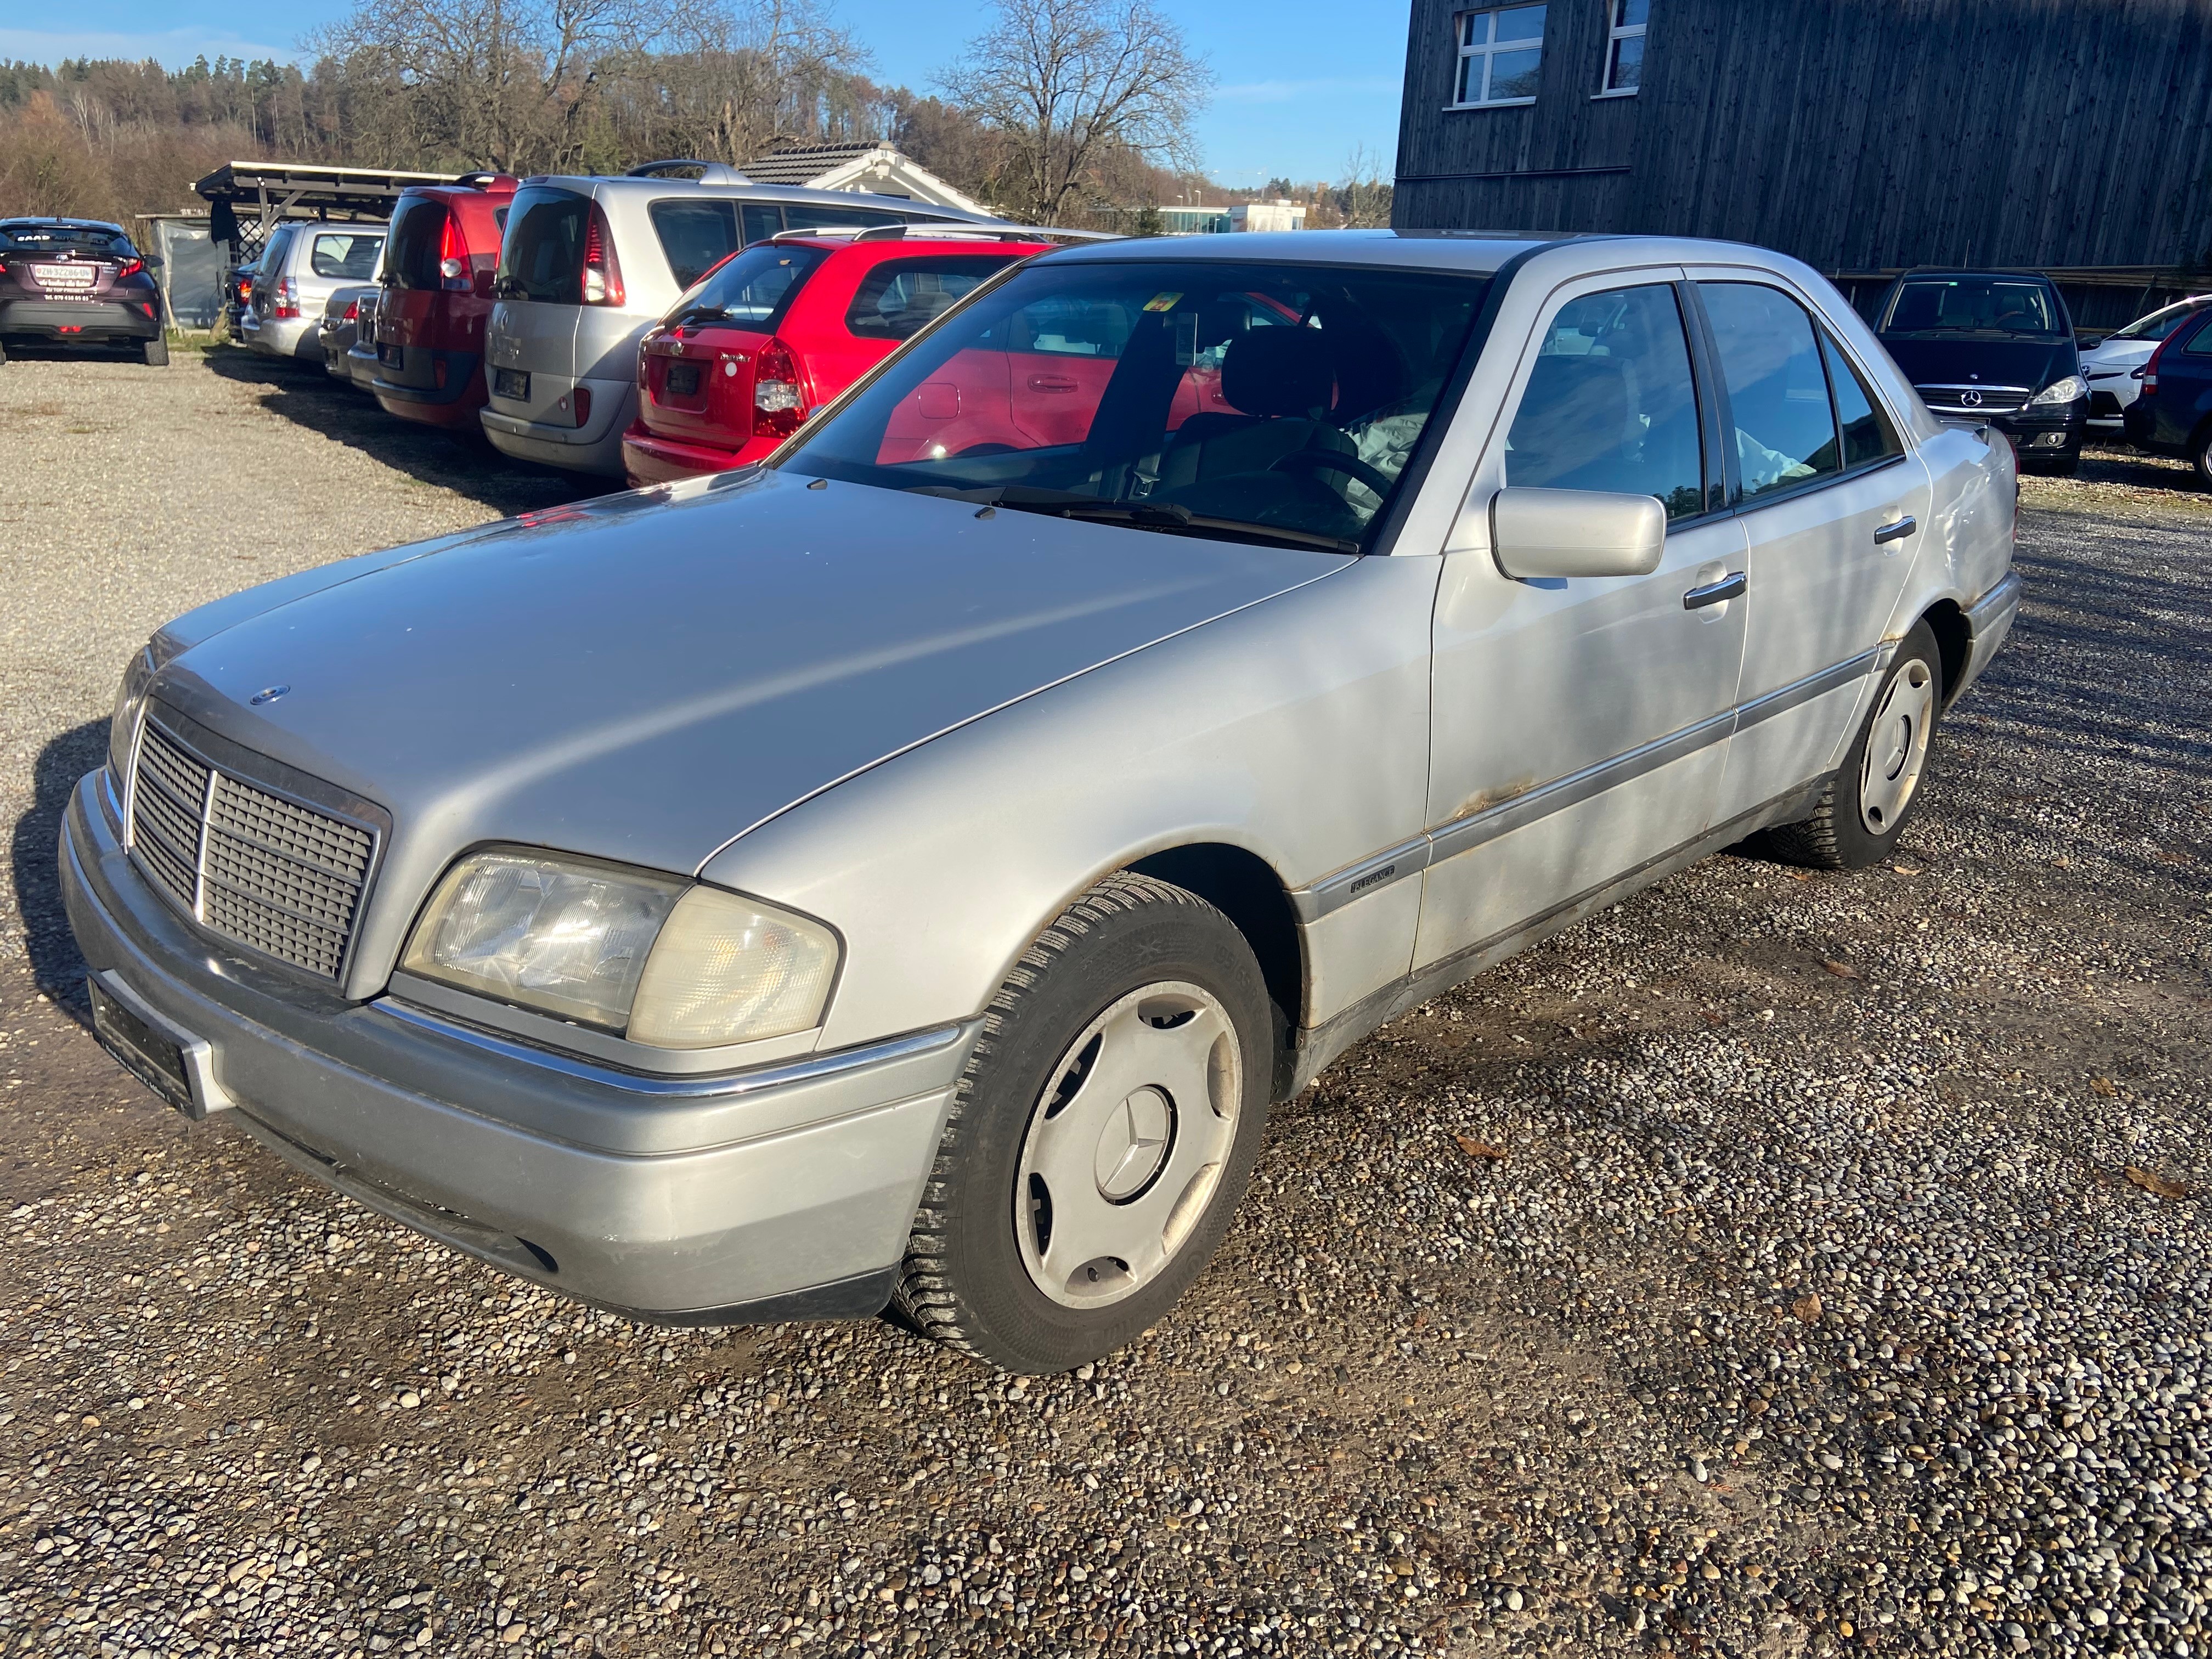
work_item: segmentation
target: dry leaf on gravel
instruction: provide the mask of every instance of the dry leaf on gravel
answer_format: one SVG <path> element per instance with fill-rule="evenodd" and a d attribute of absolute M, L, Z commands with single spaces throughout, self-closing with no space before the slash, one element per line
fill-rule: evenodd
<path fill-rule="evenodd" d="M 1916 876 L 1923 872 L 1922 867 L 1897 864 L 1891 866 L 1893 872 L 1902 876 Z"/>
<path fill-rule="evenodd" d="M 1811 872 L 1802 870 L 1790 869 L 1784 872 L 1789 878 L 1802 882 L 1809 882 L 1813 880 Z"/>
<path fill-rule="evenodd" d="M 2100 1076 L 2092 1078 L 2089 1086 L 2094 1093 L 2107 1097 L 2118 1097 L 2118 1089 L 2110 1079 Z"/>
<path fill-rule="evenodd" d="M 1791 1311 L 1802 1322 L 1810 1324 L 1818 1323 L 1821 1317 L 1823 1310 L 1821 1299 L 1817 1292 L 1809 1292 L 1791 1303 Z"/>
<path fill-rule="evenodd" d="M 2185 1184 L 2138 1166 L 2126 1166 L 2125 1177 L 2130 1183 L 2161 1198 L 2179 1200 L 2191 1196 L 2192 1189 Z"/>
<path fill-rule="evenodd" d="M 1845 979 L 1856 979 L 1860 976 L 1855 969 L 1844 963 L 1833 960 L 1823 959 L 1820 965 L 1827 971 L 1837 977 Z"/>
<path fill-rule="evenodd" d="M 1470 1158 L 1486 1161 L 1501 1160 L 1508 1156 L 1506 1150 L 1467 1136 L 1455 1134 L 1454 1138 L 1460 1149 Z"/>

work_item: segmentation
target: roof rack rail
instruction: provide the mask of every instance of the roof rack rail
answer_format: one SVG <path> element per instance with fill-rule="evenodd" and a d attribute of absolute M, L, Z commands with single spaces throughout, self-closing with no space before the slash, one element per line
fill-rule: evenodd
<path fill-rule="evenodd" d="M 862 228 L 826 227 L 784 230 L 766 240 L 774 242 L 824 237 L 849 239 L 854 241 L 903 240 L 909 237 L 1022 241 L 1053 240 L 1083 241 L 1123 240 L 1118 234 L 1047 227 L 1018 226 L 957 221 L 939 221 L 880 225 Z"/>
<path fill-rule="evenodd" d="M 644 163 L 629 169 L 623 176 L 635 178 L 651 178 L 665 176 L 679 169 L 699 168 L 698 183 L 726 185 L 745 185 L 752 182 L 746 175 L 726 163 L 689 158 L 672 158 Z"/>
<path fill-rule="evenodd" d="M 517 182 L 513 176 L 495 168 L 474 171 L 457 177 L 453 182 L 456 185 L 482 190 L 502 181 Z"/>

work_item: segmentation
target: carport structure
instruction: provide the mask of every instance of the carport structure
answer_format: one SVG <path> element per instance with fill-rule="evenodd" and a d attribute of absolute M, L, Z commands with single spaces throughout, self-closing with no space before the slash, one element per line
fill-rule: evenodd
<path fill-rule="evenodd" d="M 387 221 L 399 194 L 410 187 L 453 183 L 454 174 L 234 160 L 196 182 L 195 191 L 211 204 L 210 228 L 212 240 L 229 245 L 228 267 L 234 268 L 257 255 L 275 227 L 289 219 L 331 222 Z"/>

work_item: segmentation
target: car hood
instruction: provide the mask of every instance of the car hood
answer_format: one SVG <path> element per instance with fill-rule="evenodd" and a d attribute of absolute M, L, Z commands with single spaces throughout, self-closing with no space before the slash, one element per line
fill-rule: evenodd
<path fill-rule="evenodd" d="M 482 840 L 516 841 L 688 872 L 743 831 L 846 776 L 1014 700 L 1145 646 L 1346 567 L 1349 558 L 1092 526 L 858 486 L 772 474 L 735 474 L 532 515 L 413 556 L 398 550 L 307 592 L 280 582 L 262 610 L 248 593 L 212 607 L 215 627 L 183 618 L 154 695 L 226 738 L 381 804 L 394 819 L 380 889 L 421 890 L 456 852 Z"/>
<path fill-rule="evenodd" d="M 2018 386 L 2037 390 L 2077 370 L 2077 349 L 2070 339 L 2051 341 L 1987 339 L 1883 335 L 1881 342 L 1903 372 L 1916 385 L 1959 385 Z"/>

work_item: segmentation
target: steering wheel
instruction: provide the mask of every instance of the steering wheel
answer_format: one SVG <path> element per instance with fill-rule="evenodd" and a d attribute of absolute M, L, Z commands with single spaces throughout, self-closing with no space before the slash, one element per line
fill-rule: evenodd
<path fill-rule="evenodd" d="M 1380 498 L 1387 497 L 1394 481 L 1377 468 L 1353 456 L 1336 452 L 1302 448 L 1285 454 L 1270 465 L 1269 471 L 1332 471 L 1345 473 L 1369 489 Z"/>

